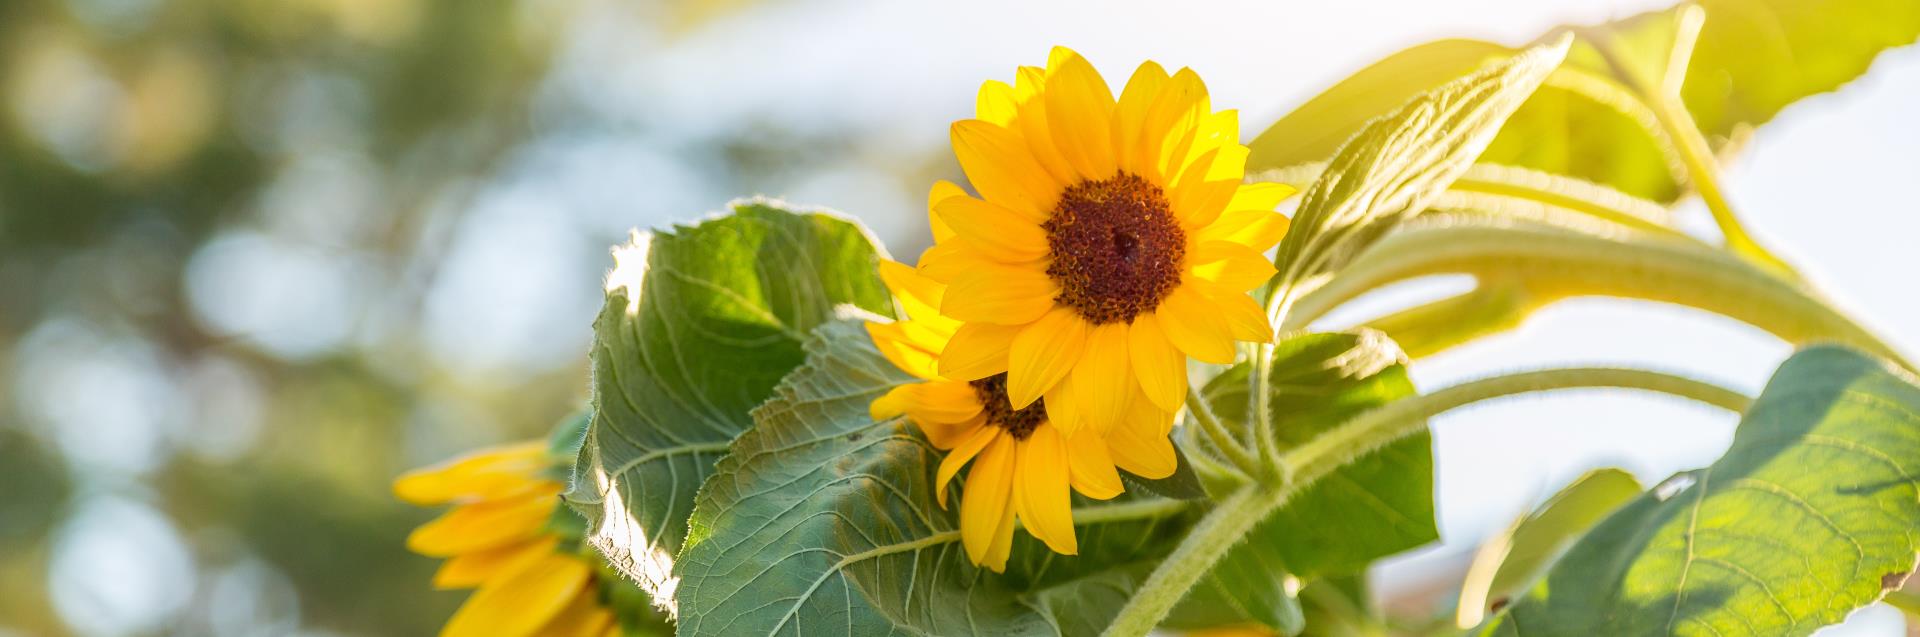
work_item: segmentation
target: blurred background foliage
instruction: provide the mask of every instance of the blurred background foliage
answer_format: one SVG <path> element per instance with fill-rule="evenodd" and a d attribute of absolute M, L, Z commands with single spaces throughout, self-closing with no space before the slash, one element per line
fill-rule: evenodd
<path fill-rule="evenodd" d="M 488 442 L 537 436 L 584 401 L 584 355 L 607 253 L 628 228 L 717 208 L 732 193 L 765 189 L 799 164 L 855 154 L 834 130 L 790 131 L 747 118 L 736 126 L 678 129 L 650 108 L 654 82 L 632 63 L 671 49 L 680 35 L 747 3 L 425 0 L 0 0 L 0 491 L 0 635 L 431 635 L 465 594 L 428 589 L 434 561 L 404 552 L 406 531 L 433 514 L 397 503 L 387 489 L 393 475 Z M 912 162 L 933 163 L 930 148 Z"/>

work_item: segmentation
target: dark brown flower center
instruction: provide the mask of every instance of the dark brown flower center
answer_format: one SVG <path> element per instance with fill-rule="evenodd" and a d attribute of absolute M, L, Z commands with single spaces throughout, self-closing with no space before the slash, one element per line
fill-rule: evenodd
<path fill-rule="evenodd" d="M 1082 182 L 1066 189 L 1050 218 L 1041 225 L 1048 235 L 1051 263 L 1046 272 L 1062 287 L 1054 302 L 1073 308 L 1090 323 L 1130 322 L 1137 314 L 1152 311 L 1179 284 L 1181 265 L 1186 247 L 1185 237 L 1162 189 L 1135 175 L 1122 172 L 1107 180 Z"/>
<path fill-rule="evenodd" d="M 987 423 L 1002 428 L 1017 440 L 1025 440 L 1041 424 L 1047 420 L 1043 399 L 1038 399 L 1023 409 L 1016 410 L 1012 408 L 1006 389 L 1006 373 L 1002 373 L 970 382 L 983 406 Z"/>

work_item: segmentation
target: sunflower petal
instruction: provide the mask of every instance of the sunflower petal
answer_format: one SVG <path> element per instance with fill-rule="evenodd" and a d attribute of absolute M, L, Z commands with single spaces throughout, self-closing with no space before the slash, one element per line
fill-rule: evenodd
<path fill-rule="evenodd" d="M 1013 122 L 1018 106 L 1012 86 L 997 80 L 989 80 L 983 83 L 977 94 L 976 101 L 976 119 L 1007 127 Z"/>
<path fill-rule="evenodd" d="M 1241 184 L 1228 204 L 1228 210 L 1251 210 L 1274 211 L 1280 203 L 1297 192 L 1297 188 L 1288 184 L 1273 182 Z"/>
<path fill-rule="evenodd" d="M 435 465 L 407 472 L 394 481 L 393 490 L 397 497 L 409 503 L 424 506 L 442 504 L 458 500 L 484 500 L 513 494 L 526 488 L 533 477 L 550 465 L 545 443 L 536 441 L 482 450 Z"/>
<path fill-rule="evenodd" d="M 1149 407 L 1138 409 L 1133 413 L 1143 415 L 1130 420 L 1126 426 L 1118 427 L 1106 437 L 1109 451 L 1116 465 L 1121 469 L 1143 478 L 1158 479 L 1172 475 L 1177 467 L 1178 460 L 1172 444 L 1163 428 L 1154 418 L 1158 418 L 1157 410 Z"/>
<path fill-rule="evenodd" d="M 1049 423 L 1069 435 L 1078 431 L 1083 422 L 1079 407 L 1079 403 L 1074 397 L 1077 391 L 1073 389 L 1073 378 L 1070 373 L 1066 378 L 1045 393 L 1043 399 Z"/>
<path fill-rule="evenodd" d="M 1188 355 L 1205 362 L 1217 364 L 1231 364 L 1235 356 L 1231 329 L 1223 318 L 1210 307 L 1205 297 L 1193 288 L 1192 283 L 1184 283 L 1172 291 L 1157 310 L 1160 326 L 1170 342 Z"/>
<path fill-rule="evenodd" d="M 1003 573 L 1010 555 L 1016 518 L 1010 503 L 995 530 L 986 552 L 984 566 L 996 573 Z"/>
<path fill-rule="evenodd" d="M 1020 519 L 1025 523 L 1028 532 L 1059 554 L 1077 555 L 1077 544 L 1072 519 L 1067 450 L 1063 444 L 1058 431 L 1046 424 L 1034 429 L 1029 437 L 1015 446 L 1018 453 L 1016 467 L 1018 475 L 1014 490 L 1014 499 Z"/>
<path fill-rule="evenodd" d="M 1186 358 L 1167 338 L 1160 325 L 1160 320 L 1156 314 L 1148 313 L 1137 316 L 1129 329 L 1129 346 L 1132 368 L 1146 398 L 1166 411 L 1177 411 L 1184 402 L 1188 384 Z"/>
<path fill-rule="evenodd" d="M 1106 432 L 1124 417 L 1125 408 L 1138 385 L 1131 369 L 1129 326 L 1121 321 L 1095 326 L 1090 331 L 1084 352 L 1073 370 L 1074 397 L 1079 403 L 1079 410 L 1088 424 L 1092 424 L 1097 432 Z"/>
<path fill-rule="evenodd" d="M 1114 149 L 1121 170 L 1140 175 L 1152 159 L 1144 154 L 1142 147 L 1144 135 L 1143 128 L 1148 110 L 1168 81 L 1169 76 L 1159 64 L 1148 60 L 1139 66 L 1126 84 L 1117 102 L 1112 124 Z"/>
<path fill-rule="evenodd" d="M 869 415 L 877 421 L 889 419 L 905 414 L 908 406 L 913 400 L 914 388 L 915 384 L 904 384 L 893 387 L 885 394 L 873 401 L 869 406 Z"/>
<path fill-rule="evenodd" d="M 503 572 L 479 588 L 448 621 L 441 633 L 441 637 L 528 637 L 560 613 L 586 586 L 591 576 L 591 567 L 576 556 L 552 553 L 530 561 L 518 569 Z"/>
<path fill-rule="evenodd" d="M 1041 98 L 1047 85 L 1046 69 L 1024 66 L 1018 69 L 1015 93 L 1020 102 L 1018 116 L 1013 127 L 1020 132 L 1036 161 L 1058 182 L 1064 184 L 1077 183 L 1079 176 L 1061 153 L 1061 149 L 1056 145 L 1047 120 L 1045 99 Z"/>
<path fill-rule="evenodd" d="M 502 570 L 514 568 L 526 561 L 541 555 L 553 553 L 558 541 L 558 536 L 548 536 L 543 538 L 484 551 L 460 554 L 447 559 L 436 572 L 431 583 L 438 589 L 450 589 L 471 588 L 482 584 Z"/>
<path fill-rule="evenodd" d="M 968 196 L 962 188 L 953 182 L 945 180 L 937 180 L 930 190 L 927 207 L 931 232 L 936 243 L 945 241 L 953 236 L 954 232 L 932 213 L 938 204 L 948 198 Z"/>
<path fill-rule="evenodd" d="M 938 318 L 938 309 L 945 291 L 945 285 L 920 273 L 912 266 L 888 259 L 882 259 L 878 266 L 879 275 L 892 294 L 901 301 L 909 317 L 916 319 Z"/>
<path fill-rule="evenodd" d="M 555 497 L 561 490 L 561 484 L 544 480 L 538 489 L 519 496 L 460 506 L 415 529 L 407 538 L 407 547 L 414 552 L 435 557 L 445 557 L 502 547 L 536 538 L 542 533 L 557 504 Z"/>
<path fill-rule="evenodd" d="M 1228 211 L 1223 213 L 1215 222 L 1200 230 L 1192 239 L 1197 243 L 1212 241 L 1225 241 L 1241 244 L 1259 253 L 1267 250 L 1283 239 L 1290 225 L 1290 218 L 1269 209 L 1232 209 L 1231 204 Z"/>
<path fill-rule="evenodd" d="M 591 586 L 585 586 L 573 601 L 536 633 L 532 637 L 597 637 L 615 620 L 611 611 L 600 604 L 598 592 Z"/>
<path fill-rule="evenodd" d="M 1203 282 L 1194 282 L 1194 289 L 1206 298 L 1220 318 L 1227 320 L 1227 331 L 1239 342 L 1273 343 L 1273 322 L 1267 322 L 1267 311 L 1249 295 Z"/>
<path fill-rule="evenodd" d="M 947 316 L 966 322 L 981 322 L 1005 325 L 1023 325 L 1037 320 L 1053 308 L 1057 285 L 1044 271 L 1034 268 L 982 263 L 969 271 L 960 273 L 953 281 L 943 299 L 941 310 Z"/>
<path fill-rule="evenodd" d="M 1244 245 L 1227 241 L 1206 241 L 1198 244 L 1188 257 L 1192 272 L 1198 278 L 1218 284 L 1221 288 L 1239 292 L 1251 290 L 1267 282 L 1277 271 L 1263 255 Z"/>
<path fill-rule="evenodd" d="M 977 564 L 988 564 L 989 553 L 1003 524 L 1010 524 L 1013 513 L 1009 500 L 1013 489 L 1015 453 L 1011 438 L 999 438 L 993 442 L 976 458 L 963 488 L 961 511 L 962 543 L 971 561 Z"/>
<path fill-rule="evenodd" d="M 907 395 L 906 413 L 918 422 L 963 423 L 981 414 L 983 408 L 974 389 L 965 382 L 935 381 L 908 385 L 911 389 Z"/>
<path fill-rule="evenodd" d="M 1010 345 L 1007 393 L 1014 409 L 1024 408 L 1065 377 L 1074 367 L 1084 351 L 1089 326 L 1073 309 L 1061 307 L 1049 311 L 1015 337 Z"/>
<path fill-rule="evenodd" d="M 1063 47 L 1055 47 L 1049 62 L 1047 82 L 1043 97 L 1046 107 L 1048 126 L 1056 146 L 1082 179 L 1099 180 L 1111 177 L 1118 170 L 1112 146 L 1112 113 L 1115 104 L 1110 90 L 1102 77 L 1083 57 Z"/>
<path fill-rule="evenodd" d="M 989 258 L 1006 263 L 1021 263 L 1039 260 L 1047 255 L 1049 248 L 1047 236 L 1038 224 L 1045 219 L 1021 214 L 995 204 L 970 197 L 956 197 L 942 201 L 935 209 L 935 216 L 941 219 L 960 236 L 968 238 Z"/>
<path fill-rule="evenodd" d="M 906 330 L 903 322 L 884 323 L 868 322 L 865 327 L 876 349 L 899 369 L 922 379 L 932 378 L 935 374 L 938 361 L 938 354 L 917 343 L 915 337 Z"/>
<path fill-rule="evenodd" d="M 1149 162 L 1145 167 L 1150 180 L 1164 184 L 1184 169 L 1184 163 L 1176 163 L 1176 158 L 1184 159 L 1191 139 L 1196 133 L 1202 119 L 1210 109 L 1207 91 L 1198 74 L 1187 68 L 1183 68 L 1172 76 L 1149 108 L 1142 127 L 1142 145 L 1138 152 Z"/>
<path fill-rule="evenodd" d="M 1070 481 L 1072 488 L 1087 497 L 1098 500 L 1110 499 L 1125 491 L 1124 486 L 1108 451 L 1105 437 L 1092 432 L 1084 432 L 1065 439 Z"/>
<path fill-rule="evenodd" d="M 1000 265 L 982 255 L 982 251 L 974 246 L 971 241 L 961 237 L 953 236 L 926 249 L 921 255 L 916 270 L 928 278 L 937 282 L 949 284 L 967 273 L 986 267 Z"/>
<path fill-rule="evenodd" d="M 1063 187 L 1036 160 L 1019 134 L 1003 127 L 979 120 L 966 120 L 953 124 L 951 135 L 956 155 L 971 184 L 988 200 L 1027 214 L 1042 214 L 1052 209 Z"/>
<path fill-rule="evenodd" d="M 1009 353 L 1013 339 L 1023 330 L 1025 326 L 1010 326 L 976 322 L 963 324 L 953 335 L 939 355 L 938 368 L 940 375 L 953 380 L 973 381 L 1006 371 L 1008 367 Z"/>
<path fill-rule="evenodd" d="M 1002 429 L 982 423 L 964 436 L 958 445 L 953 447 L 943 459 L 937 470 L 936 483 L 937 502 L 943 510 L 947 507 L 948 484 L 961 467 L 965 465 L 996 439 Z"/>

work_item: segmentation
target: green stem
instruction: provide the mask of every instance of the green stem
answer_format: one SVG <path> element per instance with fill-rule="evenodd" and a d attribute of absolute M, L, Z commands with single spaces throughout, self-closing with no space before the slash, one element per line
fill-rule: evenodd
<path fill-rule="evenodd" d="M 1428 418 L 1468 404 L 1511 395 L 1571 388 L 1613 388 L 1646 390 L 1686 398 L 1738 412 L 1744 411 L 1752 400 L 1737 392 L 1713 384 L 1659 372 L 1619 368 L 1567 368 L 1515 373 L 1467 382 L 1425 394 L 1407 397 L 1361 414 L 1289 451 L 1285 460 L 1294 476 L 1307 483 L 1369 452 L 1425 429 Z"/>
<path fill-rule="evenodd" d="M 1586 296 L 1605 296 L 1659 301 L 1701 309 L 1748 323 L 1795 345 L 1835 341 L 1870 352 L 1914 369 L 1892 346 L 1838 311 L 1803 284 L 1772 274 L 1726 252 L 1683 242 L 1617 239 L 1541 229 L 1463 224 L 1402 229 L 1381 240 L 1324 285 L 1302 296 L 1279 326 L 1282 333 L 1302 329 L 1330 311 L 1371 290 L 1401 280 L 1440 274 L 1470 274 L 1485 280 L 1504 277 L 1524 284 L 1535 307 L 1562 299 Z"/>
<path fill-rule="evenodd" d="M 1187 396 L 1187 408 L 1213 445 L 1222 451 L 1232 463 L 1247 475 L 1258 475 L 1261 466 L 1259 462 L 1219 420 L 1197 388 L 1190 385 Z"/>
<path fill-rule="evenodd" d="M 1704 135 L 1688 112 L 1678 92 L 1679 84 L 1671 80 L 1674 69 L 1664 78 L 1642 78 L 1623 63 L 1610 37 L 1595 37 L 1591 31 L 1588 40 L 1618 78 L 1636 90 L 1652 111 L 1659 128 L 1654 134 L 1663 135 L 1677 151 L 1686 169 L 1686 180 L 1700 196 L 1722 234 L 1728 249 L 1780 274 L 1798 276 L 1792 268 L 1751 237 L 1739 220 L 1722 187 L 1716 158 Z M 1675 51 L 1668 65 L 1684 64 L 1690 57 L 1694 37 L 1697 33 L 1699 16 L 1694 13 L 1690 27 L 1684 26 L 1678 31 Z"/>
<path fill-rule="evenodd" d="M 1152 630 L 1208 571 L 1258 523 L 1283 506 L 1294 494 L 1333 470 L 1381 446 L 1424 429 L 1428 417 L 1477 401 L 1528 392 L 1581 387 L 1606 387 L 1640 389 L 1672 394 L 1741 412 L 1752 400 L 1736 392 L 1703 382 L 1651 371 L 1604 368 L 1575 368 L 1520 373 L 1473 381 L 1427 394 L 1405 398 L 1364 413 L 1288 452 L 1283 459 L 1293 479 L 1277 484 L 1251 484 L 1225 498 L 1201 520 L 1137 590 L 1103 634 L 1109 637 L 1140 637 Z"/>
<path fill-rule="evenodd" d="M 1195 526 L 1177 548 L 1152 572 L 1103 633 L 1106 637 L 1140 637 L 1151 632 L 1202 576 L 1256 524 L 1291 495 L 1292 489 L 1254 483 L 1241 489 L 1224 499 Z"/>

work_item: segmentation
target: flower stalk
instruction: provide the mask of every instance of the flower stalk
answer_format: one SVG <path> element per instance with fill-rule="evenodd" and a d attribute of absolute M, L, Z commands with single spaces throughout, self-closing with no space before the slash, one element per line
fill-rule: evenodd
<path fill-rule="evenodd" d="M 1709 383 L 1654 371 L 1616 368 L 1566 368 L 1515 373 L 1477 380 L 1396 401 L 1361 414 L 1279 457 L 1283 481 L 1250 484 L 1224 499 L 1202 519 L 1140 587 L 1103 634 L 1109 637 L 1139 637 L 1151 631 L 1210 569 L 1254 527 L 1319 478 L 1387 444 L 1423 430 L 1429 418 L 1452 409 L 1487 400 L 1526 393 L 1574 388 L 1613 388 L 1643 390 L 1685 398 L 1737 412 L 1744 411 L 1753 401 L 1741 393 Z"/>

